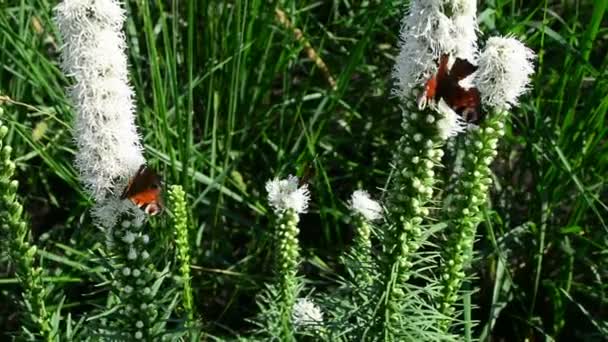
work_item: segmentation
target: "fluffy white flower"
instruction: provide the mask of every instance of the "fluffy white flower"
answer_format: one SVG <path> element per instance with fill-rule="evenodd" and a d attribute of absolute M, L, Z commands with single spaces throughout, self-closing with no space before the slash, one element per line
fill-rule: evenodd
<path fill-rule="evenodd" d="M 366 191 L 362 190 L 356 190 L 352 195 L 350 202 L 350 206 L 353 211 L 360 214 L 364 217 L 369 221 L 373 221 L 381 218 L 382 214 L 382 209 L 379 203 L 371 199 L 369 195 Z"/>
<path fill-rule="evenodd" d="M 451 0 L 452 12 L 452 19 L 454 27 L 455 40 L 456 42 L 454 48 L 454 56 L 462 59 L 466 59 L 475 65 L 478 56 L 477 35 L 478 28 L 476 15 L 477 5 L 477 0 Z"/>
<path fill-rule="evenodd" d="M 397 85 L 396 94 L 405 101 L 411 98 L 411 90 L 423 84 L 437 70 L 436 62 L 441 54 L 453 52 L 457 44 L 454 25 L 451 19 L 446 16 L 443 11 L 444 0 L 413 0 L 403 21 L 400 35 L 401 37 L 400 50 L 393 73 Z"/>
<path fill-rule="evenodd" d="M 518 97 L 527 91 L 531 74 L 535 71 L 532 62 L 535 58 L 534 52 L 521 43 L 519 40 L 511 37 L 492 37 L 487 42 L 486 46 L 479 59 L 479 65 L 474 82 L 480 92 L 482 103 L 486 106 L 507 109 L 518 104 Z"/>
<path fill-rule="evenodd" d="M 286 179 L 280 180 L 277 178 L 266 183 L 266 189 L 268 193 L 268 200 L 270 204 L 277 213 L 290 209 L 294 210 L 297 213 L 303 213 L 307 210 L 310 197 L 307 184 L 298 187 L 298 178 L 291 175 Z"/>
<path fill-rule="evenodd" d="M 437 125 L 439 132 L 440 137 L 444 140 L 457 135 L 462 132 L 466 130 L 466 124 L 461 116 L 451 109 L 447 103 L 441 98 L 437 104 L 436 109 L 443 117 L 437 121 Z"/>
<path fill-rule="evenodd" d="M 75 163 L 86 189 L 102 207 L 96 210 L 105 225 L 112 223 L 117 211 L 125 211 L 118 203 L 110 203 L 112 199 L 121 194 L 129 179 L 145 161 L 139 136 L 135 124 L 134 93 L 128 81 L 127 60 L 125 52 L 126 45 L 124 36 L 121 31 L 125 18 L 125 13 L 118 0 L 65 0 L 55 8 L 55 20 L 64 39 L 62 50 L 62 67 L 65 73 L 74 78 L 75 83 L 71 90 L 71 94 L 76 113 L 74 125 L 74 136 L 78 148 Z"/>
<path fill-rule="evenodd" d="M 319 307 L 313 302 L 307 298 L 299 298 L 296 302 L 293 308 L 292 318 L 293 324 L 297 327 L 303 327 L 319 325 L 323 323 L 323 314 Z"/>

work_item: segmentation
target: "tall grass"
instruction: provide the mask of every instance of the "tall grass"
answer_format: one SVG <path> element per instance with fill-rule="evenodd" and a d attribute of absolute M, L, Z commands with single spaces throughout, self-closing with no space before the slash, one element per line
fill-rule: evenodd
<path fill-rule="evenodd" d="M 138 121 L 149 163 L 162 174 L 165 184 L 181 184 L 186 194 L 187 212 L 180 222 L 187 222 L 190 256 L 190 279 L 194 317 L 202 319 L 204 332 L 213 340 L 248 335 L 258 311 L 255 298 L 273 278 L 273 230 L 263 184 L 272 177 L 316 170 L 308 181 L 312 196 L 309 211 L 299 219 L 301 254 L 299 275 L 306 278 L 305 286 L 327 294 L 350 282 L 340 260 L 353 244 L 348 199 L 353 190 L 365 187 L 376 199 L 392 175 L 389 165 L 399 136 L 400 102 L 391 96 L 391 71 L 397 51 L 398 34 L 405 4 L 398 1 L 295 1 L 175 2 L 128 0 L 126 33 L 132 84 L 137 95 Z M 606 114 L 608 110 L 608 45 L 605 14 L 608 1 L 524 1 L 488 0 L 479 5 L 482 34 L 514 34 L 539 54 L 532 91 L 510 117 L 491 177 L 495 184 L 489 204 L 481 207 L 484 223 L 479 227 L 472 268 L 478 277 L 465 279 L 466 298 L 457 304 L 464 310 L 462 336 L 514 340 L 533 339 L 602 339 L 608 335 L 605 321 L 608 233 L 605 178 L 608 173 Z M 104 236 L 91 224 L 90 203 L 73 166 L 75 150 L 71 130 L 74 115 L 64 89 L 71 83 L 60 71 L 58 50 L 63 44 L 51 17 L 55 1 L 37 0 L 9 1 L 0 1 L 0 105 L 5 112 L 0 119 L 10 128 L 3 144 L 11 146 L 18 188 L 42 270 L 41 278 L 49 292 L 46 298 L 47 312 L 60 312 L 63 331 L 77 337 L 83 326 L 104 323 L 98 308 L 106 307 L 111 281 L 105 272 L 109 256 L 104 254 Z M 0 286 L 0 330 L 8 337 L 20 334 L 22 322 L 14 314 L 14 303 L 21 301 L 21 278 L 3 250 Z M 160 246 L 173 246 L 173 233 L 162 218 L 146 227 Z M 185 319 L 182 309 L 176 309 L 161 329 L 177 339 Z M 174 289 L 163 300 L 171 309 L 187 284 L 166 274 L 165 285 Z M 154 258 L 173 261 L 175 250 L 169 249 Z M 308 52 L 311 47 L 327 67 L 324 71 Z M 276 8 L 283 12 L 291 26 L 278 19 Z M 336 82 L 335 89 L 328 80 L 329 74 Z"/>

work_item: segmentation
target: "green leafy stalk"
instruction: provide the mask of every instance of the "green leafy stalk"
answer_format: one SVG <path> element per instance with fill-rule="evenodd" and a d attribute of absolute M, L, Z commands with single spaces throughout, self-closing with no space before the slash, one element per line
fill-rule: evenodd
<path fill-rule="evenodd" d="M 36 247 L 29 243 L 29 228 L 23 217 L 23 207 L 19 202 L 16 195 L 18 182 L 12 179 L 15 169 L 15 165 L 10 158 L 12 150 L 10 146 L 4 146 L 2 141 L 9 129 L 0 122 L 0 232 L 4 238 L 5 248 L 8 252 L 10 259 L 14 263 L 16 276 L 23 289 L 23 297 L 22 308 L 25 312 L 23 328 L 29 334 L 36 334 L 45 341 L 51 341 L 55 338 L 51 323 L 51 319 L 45 305 L 46 291 L 42 278 L 42 269 L 35 264 Z"/>
<path fill-rule="evenodd" d="M 177 253 L 177 257 L 180 264 L 179 269 L 183 284 L 183 308 L 187 316 L 187 326 L 191 326 L 195 321 L 195 309 L 193 303 L 193 293 L 191 284 L 190 265 L 189 230 L 188 229 L 188 219 L 186 206 L 185 193 L 181 186 L 173 185 L 169 192 L 169 197 L 173 206 L 174 222 L 174 230 L 176 239 Z"/>
<path fill-rule="evenodd" d="M 497 144 L 499 139 L 504 133 L 504 124 L 506 117 L 506 113 L 500 112 L 490 116 L 477 128 L 471 128 L 464 138 L 464 154 L 458 164 L 452 178 L 455 183 L 446 204 L 448 215 L 448 242 L 443 254 L 443 262 L 440 273 L 442 277 L 442 293 L 439 302 L 440 311 L 447 317 L 455 317 L 454 303 L 458 300 L 458 293 L 465 277 L 465 268 L 470 264 L 473 252 L 472 250 L 477 226 L 483 219 L 479 208 L 486 203 L 488 189 L 492 182 L 490 166 L 497 154 Z M 442 329 L 447 330 L 452 322 L 449 318 L 441 321 Z"/>

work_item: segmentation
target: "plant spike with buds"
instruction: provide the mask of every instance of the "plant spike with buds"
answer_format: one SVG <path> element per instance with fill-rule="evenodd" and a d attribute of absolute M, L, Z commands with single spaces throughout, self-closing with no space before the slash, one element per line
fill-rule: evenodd
<path fill-rule="evenodd" d="M 371 252 L 372 247 L 371 238 L 371 222 L 379 220 L 382 216 L 382 209 L 379 203 L 371 199 L 368 193 L 362 190 L 357 190 L 352 195 L 349 203 L 355 228 L 354 244 L 348 256 L 348 262 L 352 265 L 354 276 L 354 281 L 357 286 L 364 287 L 371 284 L 373 275 L 377 270 L 374 270 Z"/>
<path fill-rule="evenodd" d="M 508 116 L 507 109 L 518 103 L 518 97 L 526 91 L 533 71 L 532 60 L 535 54 L 514 38 L 500 38 L 494 37 L 489 39 L 479 61 L 480 65 L 474 81 L 480 92 L 485 106 L 491 113 L 479 127 L 472 127 L 464 138 L 464 150 L 459 159 L 459 165 L 451 178 L 454 183 L 450 195 L 446 200 L 447 217 L 449 221 L 447 246 L 444 251 L 441 272 L 443 285 L 442 296 L 439 301 L 439 308 L 446 317 L 454 318 L 456 313 L 453 306 L 458 298 L 458 292 L 465 277 L 465 269 L 470 263 L 476 228 L 481 221 L 481 206 L 486 203 L 488 190 L 492 183 L 490 166 L 497 154 L 497 145 L 504 132 L 506 120 Z M 447 330 L 451 324 L 450 318 L 441 321 L 442 329 Z"/>
<path fill-rule="evenodd" d="M 404 21 L 401 33 L 402 42 L 394 73 L 397 85 L 395 93 L 401 98 L 404 108 L 402 125 L 403 133 L 397 145 L 394 160 L 395 174 L 388 198 L 387 206 L 391 223 L 384 232 L 384 280 L 386 284 L 386 295 L 384 299 L 384 340 L 396 340 L 400 338 L 402 322 L 406 320 L 403 305 L 407 296 L 405 284 L 409 281 L 411 275 L 412 259 L 422 244 L 423 223 L 429 218 L 436 182 L 435 167 L 441 164 L 445 140 L 465 131 L 466 126 L 461 117 L 441 99 L 435 103 L 425 103 L 425 94 L 421 95 L 426 82 L 437 73 L 440 59 L 444 55 L 468 59 L 472 64 L 477 54 L 475 11 L 475 0 L 413 0 Z"/>
<path fill-rule="evenodd" d="M 36 246 L 32 246 L 29 242 L 29 232 L 28 225 L 23 218 L 23 208 L 17 197 L 18 181 L 12 180 L 15 169 L 15 164 L 10 158 L 12 150 L 10 146 L 3 144 L 3 138 L 8 134 L 8 127 L 3 125 L 0 120 L 0 232 L 3 238 L 2 249 L 9 251 L 9 256 L 15 267 L 16 276 L 23 289 L 22 299 L 23 319 L 23 325 L 24 333 L 33 334 L 32 339 L 41 338 L 45 341 L 54 341 L 56 337 L 52 328 L 51 317 L 45 306 L 46 289 L 42 279 L 43 269 L 35 266 Z M 0 106 L 0 116 L 3 110 Z"/>
<path fill-rule="evenodd" d="M 275 274 L 277 278 L 278 296 L 273 304 L 278 309 L 280 322 L 274 324 L 282 327 L 281 337 L 288 340 L 293 338 L 293 327 L 292 323 L 293 311 L 296 300 L 299 284 L 297 273 L 300 256 L 300 249 L 297 237 L 299 233 L 298 225 L 299 219 L 299 214 L 306 212 L 310 196 L 307 185 L 299 186 L 298 177 L 290 176 L 286 179 L 281 180 L 277 178 L 267 182 L 266 187 L 268 194 L 268 200 L 276 216 L 275 244 L 277 248 L 275 259 Z"/>

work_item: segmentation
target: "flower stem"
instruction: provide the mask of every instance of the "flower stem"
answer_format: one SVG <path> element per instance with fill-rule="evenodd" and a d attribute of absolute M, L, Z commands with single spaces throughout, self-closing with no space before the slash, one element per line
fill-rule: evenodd
<path fill-rule="evenodd" d="M 489 115 L 479 128 L 471 129 L 465 137 L 464 155 L 461 167 L 455 171 L 453 178 L 455 182 L 449 203 L 447 207 L 448 215 L 448 242 L 443 254 L 443 262 L 440 273 L 442 277 L 442 293 L 439 302 L 439 310 L 448 317 L 454 318 L 455 312 L 454 304 L 458 298 L 458 293 L 465 277 L 465 269 L 471 262 L 473 245 L 477 226 L 482 220 L 480 208 L 486 202 L 488 189 L 492 182 L 490 166 L 496 156 L 498 139 L 504 134 L 504 123 L 506 119 L 506 112 Z M 446 319 L 441 322 L 443 331 L 448 330 L 452 319 Z"/>

